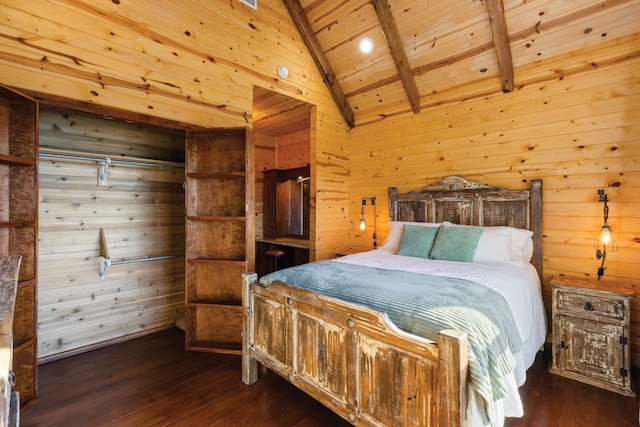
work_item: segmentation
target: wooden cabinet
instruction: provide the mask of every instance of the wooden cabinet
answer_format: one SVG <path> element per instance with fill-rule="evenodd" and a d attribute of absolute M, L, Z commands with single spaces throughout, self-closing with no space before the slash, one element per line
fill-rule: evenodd
<path fill-rule="evenodd" d="M 14 389 L 20 393 L 21 407 L 25 408 L 37 398 L 37 226 L 38 207 L 37 203 L 38 129 L 38 102 L 0 86 L 0 186 L 2 190 L 0 194 L 0 256 L 18 255 L 22 257 L 18 278 L 13 325 L 13 369 L 16 376 L 16 384 Z"/>
<path fill-rule="evenodd" d="M 264 238 L 295 237 L 309 238 L 310 194 L 309 178 L 310 172 L 310 166 L 283 170 L 277 169 L 264 171 L 263 199 L 264 203 L 263 234 Z"/>
<path fill-rule="evenodd" d="M 557 374 L 629 396 L 635 396 L 632 386 L 630 367 L 629 327 L 630 323 L 630 300 L 634 298 L 632 289 L 622 284 L 591 280 L 565 277 L 554 277 L 550 283 L 552 290 L 553 342 L 552 359 L 550 371 Z"/>
<path fill-rule="evenodd" d="M 217 129 L 187 133 L 186 148 L 186 264 L 185 275 L 186 317 L 185 328 L 187 349 L 193 350 L 235 354 L 241 354 L 242 306 L 242 272 L 255 270 L 255 205 L 254 186 L 255 177 L 253 133 L 248 129 Z"/>

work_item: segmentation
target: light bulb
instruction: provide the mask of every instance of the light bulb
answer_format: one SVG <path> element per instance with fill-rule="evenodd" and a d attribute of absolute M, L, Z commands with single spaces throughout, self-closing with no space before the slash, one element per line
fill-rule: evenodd
<path fill-rule="evenodd" d="M 364 231 L 366 228 L 366 223 L 364 218 L 361 218 L 360 223 L 360 227 L 359 227 L 361 231 Z"/>
<path fill-rule="evenodd" d="M 368 37 L 363 37 L 360 41 L 359 45 L 360 49 L 363 53 L 368 54 L 372 52 L 374 47 L 372 39 Z"/>

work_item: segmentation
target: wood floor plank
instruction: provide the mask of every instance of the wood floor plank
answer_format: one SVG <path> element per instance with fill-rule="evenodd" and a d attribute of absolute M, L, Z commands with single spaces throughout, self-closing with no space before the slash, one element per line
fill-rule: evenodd
<path fill-rule="evenodd" d="M 42 365 L 39 370 L 39 400 L 21 414 L 21 427 L 85 427 L 89 426 L 150 427 L 202 426 L 225 427 L 237 426 L 260 427 L 345 427 L 351 425 L 277 375 L 260 367 L 260 381 L 248 387 L 241 380 L 241 359 L 235 356 L 184 351 L 184 333 L 175 327 L 165 331 Z M 545 427 L 638 426 L 638 400 L 554 375 L 547 372 L 548 354 L 541 353 L 528 373 L 527 382 L 520 390 L 525 410 L 524 418 L 508 418 L 505 427 Z"/>

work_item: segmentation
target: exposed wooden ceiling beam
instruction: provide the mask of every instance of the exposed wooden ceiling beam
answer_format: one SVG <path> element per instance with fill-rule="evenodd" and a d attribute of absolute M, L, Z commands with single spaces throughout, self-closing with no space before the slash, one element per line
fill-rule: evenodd
<path fill-rule="evenodd" d="M 501 0 L 485 0 L 487 6 L 490 22 L 502 84 L 503 92 L 511 92 L 514 88 L 514 74 L 511 51 L 510 50 L 510 41 L 507 29 L 503 1 Z"/>
<path fill-rule="evenodd" d="M 283 0 L 293 20 L 325 82 L 333 98 L 344 118 L 350 128 L 354 127 L 355 123 L 354 114 L 344 93 L 327 58 L 326 57 L 302 7 L 299 0 Z"/>
<path fill-rule="evenodd" d="M 417 114 L 420 110 L 420 94 L 413 74 L 401 39 L 399 34 L 387 0 L 372 0 L 371 2 L 375 9 L 380 23 L 386 38 L 390 51 L 395 63 L 413 112 Z"/>

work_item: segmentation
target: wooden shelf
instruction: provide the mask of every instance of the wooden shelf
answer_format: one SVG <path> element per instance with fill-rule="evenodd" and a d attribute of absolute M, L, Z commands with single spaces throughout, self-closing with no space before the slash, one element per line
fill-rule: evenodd
<path fill-rule="evenodd" d="M 242 329 L 242 273 L 255 268 L 255 240 L 254 197 L 253 192 L 255 177 L 253 138 L 250 129 L 217 129 L 217 130 L 188 132 L 186 146 L 186 213 L 185 324 L 185 346 L 189 350 L 241 355 Z"/>
<path fill-rule="evenodd" d="M 3 203 L 4 221 L 0 221 L 0 228 L 4 230 L 0 235 L 0 256 L 18 255 L 22 257 L 18 278 L 12 329 L 13 351 L 13 370 L 16 376 L 16 385 L 13 389 L 19 392 L 22 410 L 31 405 L 37 398 L 37 275 L 38 203 L 37 187 L 38 175 L 38 105 L 37 101 L 0 86 L 0 162 L 3 172 L 0 176 L 0 184 L 6 197 Z"/>
<path fill-rule="evenodd" d="M 22 341 L 14 340 L 13 343 L 14 348 L 14 352 L 19 352 L 31 346 L 35 343 L 35 340 L 31 339 L 31 340 Z"/>
<path fill-rule="evenodd" d="M 35 221 L 33 220 L 23 220 L 21 221 L 16 221 L 0 222 L 0 228 L 9 228 L 28 227 L 33 227 Z"/>
<path fill-rule="evenodd" d="M 243 266 L 246 264 L 246 260 L 242 259 L 236 260 L 223 259 L 213 258 L 197 258 L 191 258 L 186 261 L 190 263 L 213 264 L 218 264 L 229 265 L 235 264 L 239 266 Z"/>
<path fill-rule="evenodd" d="M 36 165 L 36 161 L 32 159 L 27 159 L 6 154 L 0 153 L 0 164 L 15 165 L 34 166 Z"/>
<path fill-rule="evenodd" d="M 241 300 L 224 300 L 226 301 L 218 300 L 197 300 L 195 301 L 187 302 L 187 306 L 192 307 L 205 307 L 212 308 L 216 306 L 227 307 L 231 306 L 236 307 L 241 304 Z"/>
<path fill-rule="evenodd" d="M 234 343 L 217 342 L 197 341 L 190 344 L 190 350 L 204 352 L 211 352 L 221 354 L 238 355 L 242 355 L 242 346 Z"/>
<path fill-rule="evenodd" d="M 246 221 L 246 216 L 187 216 L 186 219 L 192 221 Z"/>
<path fill-rule="evenodd" d="M 246 178 L 246 172 L 242 171 L 243 172 L 192 172 L 185 174 L 189 178 L 194 178 L 198 179 L 199 178 L 203 179 L 218 178 Z"/>

